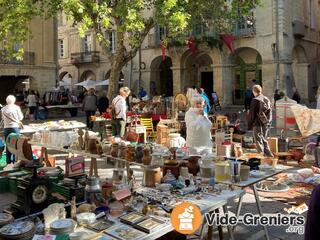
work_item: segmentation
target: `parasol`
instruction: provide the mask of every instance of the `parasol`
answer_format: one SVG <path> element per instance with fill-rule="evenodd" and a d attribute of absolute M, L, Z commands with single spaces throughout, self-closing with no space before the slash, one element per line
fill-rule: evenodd
<path fill-rule="evenodd" d="M 97 82 L 93 80 L 88 79 L 84 81 L 83 81 L 74 85 L 79 86 L 81 86 L 86 88 L 87 89 L 91 88 L 95 88 L 95 87 L 97 83 Z"/>

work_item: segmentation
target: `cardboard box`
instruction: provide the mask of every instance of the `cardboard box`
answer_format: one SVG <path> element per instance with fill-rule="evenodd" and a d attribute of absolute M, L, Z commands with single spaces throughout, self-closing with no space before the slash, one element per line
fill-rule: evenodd
<path fill-rule="evenodd" d="M 231 144 L 225 145 L 217 144 L 216 147 L 217 151 L 216 149 L 217 156 L 220 156 L 231 157 L 232 146 Z"/>
<path fill-rule="evenodd" d="M 67 158 L 66 157 L 65 168 L 66 177 L 70 177 L 74 176 L 83 175 L 85 172 L 85 161 L 84 157 L 80 156 L 75 157 Z"/>

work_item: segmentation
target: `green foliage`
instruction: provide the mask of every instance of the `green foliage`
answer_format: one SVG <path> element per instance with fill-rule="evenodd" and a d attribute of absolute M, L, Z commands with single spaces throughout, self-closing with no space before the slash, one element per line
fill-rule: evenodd
<path fill-rule="evenodd" d="M 180 43 L 184 41 L 186 30 L 191 30 L 195 22 L 199 22 L 206 27 L 213 26 L 216 32 L 232 32 L 232 27 L 231 20 L 239 19 L 247 14 L 260 3 L 260 0 L 194 0 L 85 0 L 0 0 L 0 40 L 5 40 L 4 46 L 7 50 L 9 55 L 14 54 L 13 47 L 14 43 L 22 44 L 30 33 L 28 29 L 28 24 L 35 16 L 44 17 L 53 17 L 62 10 L 79 29 L 80 36 L 83 36 L 89 28 L 94 28 L 101 43 L 105 45 L 106 49 L 109 42 L 104 39 L 106 29 L 115 29 L 119 32 L 123 32 L 125 39 L 124 44 L 130 44 L 126 51 L 134 50 L 139 47 L 144 38 L 155 24 L 166 27 L 170 34 L 168 37 L 181 39 Z M 148 12 L 150 14 L 142 14 Z"/>
<path fill-rule="evenodd" d="M 4 46 L 7 50 L 7 56 L 22 56 L 23 50 L 14 51 L 13 47 L 16 42 L 22 46 L 30 33 L 28 27 L 28 23 L 35 17 L 39 17 L 43 18 L 54 17 L 62 11 L 73 24 L 78 27 L 80 36 L 84 36 L 85 32 L 89 29 L 94 29 L 97 38 L 105 51 L 108 51 L 109 40 L 107 38 L 105 33 L 111 29 L 116 30 L 116 51 L 115 55 L 109 53 L 108 55 L 113 67 L 120 71 L 123 66 L 135 56 L 144 39 L 153 27 L 157 25 L 166 28 L 168 32 L 168 40 L 173 39 L 177 42 L 183 43 L 186 38 L 186 33 L 191 31 L 195 23 L 201 24 L 206 28 L 213 27 L 217 33 L 222 32 L 226 33 L 232 31 L 232 21 L 239 19 L 249 14 L 250 10 L 260 4 L 260 0 L 0 0 L 0 40 L 4 40 Z M 220 44 L 217 40 L 207 40 L 209 46 L 216 47 Z"/>

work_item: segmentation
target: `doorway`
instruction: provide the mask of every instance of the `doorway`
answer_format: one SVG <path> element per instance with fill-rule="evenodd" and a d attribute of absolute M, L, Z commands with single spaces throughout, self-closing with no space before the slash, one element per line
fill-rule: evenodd
<path fill-rule="evenodd" d="M 151 69 L 151 77 L 150 86 L 150 94 L 154 96 L 157 95 L 165 95 L 166 97 L 173 96 L 173 73 L 171 67 L 172 69 L 172 61 L 170 57 L 166 56 L 165 60 L 162 59 L 162 56 L 157 56 L 152 62 L 150 67 Z"/>
<path fill-rule="evenodd" d="M 213 72 L 201 72 L 201 80 L 200 85 L 204 90 L 207 95 L 207 96 L 211 96 L 211 94 L 213 91 Z M 211 102 L 211 99 L 210 100 Z"/>

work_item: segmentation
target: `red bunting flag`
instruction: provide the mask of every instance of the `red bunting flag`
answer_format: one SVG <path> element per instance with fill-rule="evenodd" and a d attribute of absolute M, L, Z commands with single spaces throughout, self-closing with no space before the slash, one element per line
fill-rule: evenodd
<path fill-rule="evenodd" d="M 161 43 L 161 49 L 162 57 L 162 61 L 165 61 L 166 55 L 166 46 L 164 42 L 162 40 Z"/>
<path fill-rule="evenodd" d="M 191 53 L 195 55 L 198 51 L 195 41 L 196 40 L 192 37 L 190 37 L 187 41 L 187 47 L 193 52 Z"/>
<path fill-rule="evenodd" d="M 224 42 L 231 52 L 233 55 L 235 51 L 234 42 L 234 38 L 232 34 L 220 34 L 220 37 L 223 42 Z"/>

